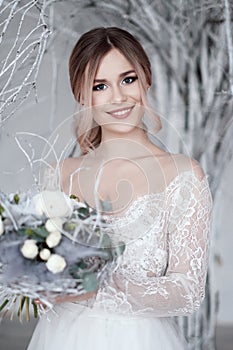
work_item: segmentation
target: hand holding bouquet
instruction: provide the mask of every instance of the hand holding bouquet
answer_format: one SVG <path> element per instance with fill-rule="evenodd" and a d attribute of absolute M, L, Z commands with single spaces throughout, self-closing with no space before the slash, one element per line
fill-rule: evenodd
<path fill-rule="evenodd" d="M 35 316 L 38 310 L 34 302 L 35 297 L 51 308 L 57 297 L 70 296 L 79 296 L 85 293 L 96 291 L 106 275 L 116 263 L 116 259 L 124 251 L 124 244 L 120 243 L 117 247 L 112 245 L 111 231 L 103 217 L 85 203 L 80 203 L 75 196 L 69 197 L 60 191 L 44 191 L 32 196 L 25 193 L 19 195 L 6 195 L 0 192 L 0 294 L 2 301 L 0 305 L 0 312 L 6 312 L 12 309 L 12 317 L 17 303 L 18 313 L 21 318 L 23 306 L 26 305 L 26 314 L 29 319 L 29 304 L 31 299 Z"/>

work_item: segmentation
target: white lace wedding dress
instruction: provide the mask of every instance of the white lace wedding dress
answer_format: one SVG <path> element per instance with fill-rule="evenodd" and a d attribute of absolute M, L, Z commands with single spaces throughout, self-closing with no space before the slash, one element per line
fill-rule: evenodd
<path fill-rule="evenodd" d="M 95 300 L 81 303 L 69 303 L 61 304 L 55 307 L 56 313 L 52 312 L 41 318 L 32 337 L 28 350 L 57 350 L 61 349 L 74 350 L 170 350 L 174 349 L 178 350 L 187 349 L 184 341 L 175 326 L 172 316 L 189 315 L 199 308 L 204 296 L 204 292 L 208 261 L 209 234 L 212 200 L 209 189 L 207 178 L 198 179 L 193 171 L 189 170 L 181 173 L 174 178 L 163 192 L 150 194 L 141 197 L 134 201 L 124 214 L 118 217 L 108 216 L 107 220 L 111 223 L 117 237 L 126 242 L 126 249 L 110 279 L 106 281 L 99 291 Z"/>

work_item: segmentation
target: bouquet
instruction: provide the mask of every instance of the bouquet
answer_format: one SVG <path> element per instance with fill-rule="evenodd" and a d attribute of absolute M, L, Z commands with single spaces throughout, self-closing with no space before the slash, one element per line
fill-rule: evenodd
<path fill-rule="evenodd" d="M 11 310 L 11 319 L 17 309 L 18 316 L 22 319 L 22 312 L 25 306 L 26 312 L 26 318 L 29 319 L 29 306 L 32 305 L 35 318 L 39 312 L 44 310 L 43 304 L 51 308 L 56 297 L 63 295 L 78 295 L 92 291 L 96 291 L 105 277 L 115 266 L 118 256 L 124 252 L 124 244 L 120 242 L 114 247 L 109 226 L 99 212 L 93 209 L 86 203 L 81 203 L 75 195 L 69 197 L 61 191 L 43 191 L 33 196 L 27 193 L 6 195 L 0 192 L 0 296 L 2 300 L 0 304 L 0 312 L 5 314 Z M 39 299 L 44 303 L 38 306 L 34 303 L 34 298 Z"/>

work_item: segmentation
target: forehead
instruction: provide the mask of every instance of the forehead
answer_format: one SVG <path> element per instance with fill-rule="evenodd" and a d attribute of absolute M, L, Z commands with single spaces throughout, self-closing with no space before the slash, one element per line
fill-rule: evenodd
<path fill-rule="evenodd" d="M 106 80 L 108 76 L 117 76 L 124 72 L 131 70 L 135 70 L 133 66 L 121 52 L 114 48 L 108 52 L 101 60 L 97 70 L 96 77 L 98 79 L 102 78 Z"/>

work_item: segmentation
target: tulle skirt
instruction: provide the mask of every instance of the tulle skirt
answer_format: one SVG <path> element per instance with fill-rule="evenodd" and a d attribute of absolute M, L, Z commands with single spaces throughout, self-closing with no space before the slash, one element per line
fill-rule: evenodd
<path fill-rule="evenodd" d="M 184 341 L 178 333 L 176 327 L 172 318 L 152 318 L 123 316 L 116 314 L 109 314 L 89 308 L 73 303 L 69 303 L 57 306 L 56 313 L 50 312 L 39 320 L 29 345 L 28 350 L 57 350 L 61 349 L 74 350 L 166 350 L 183 350 L 187 349 Z"/>

